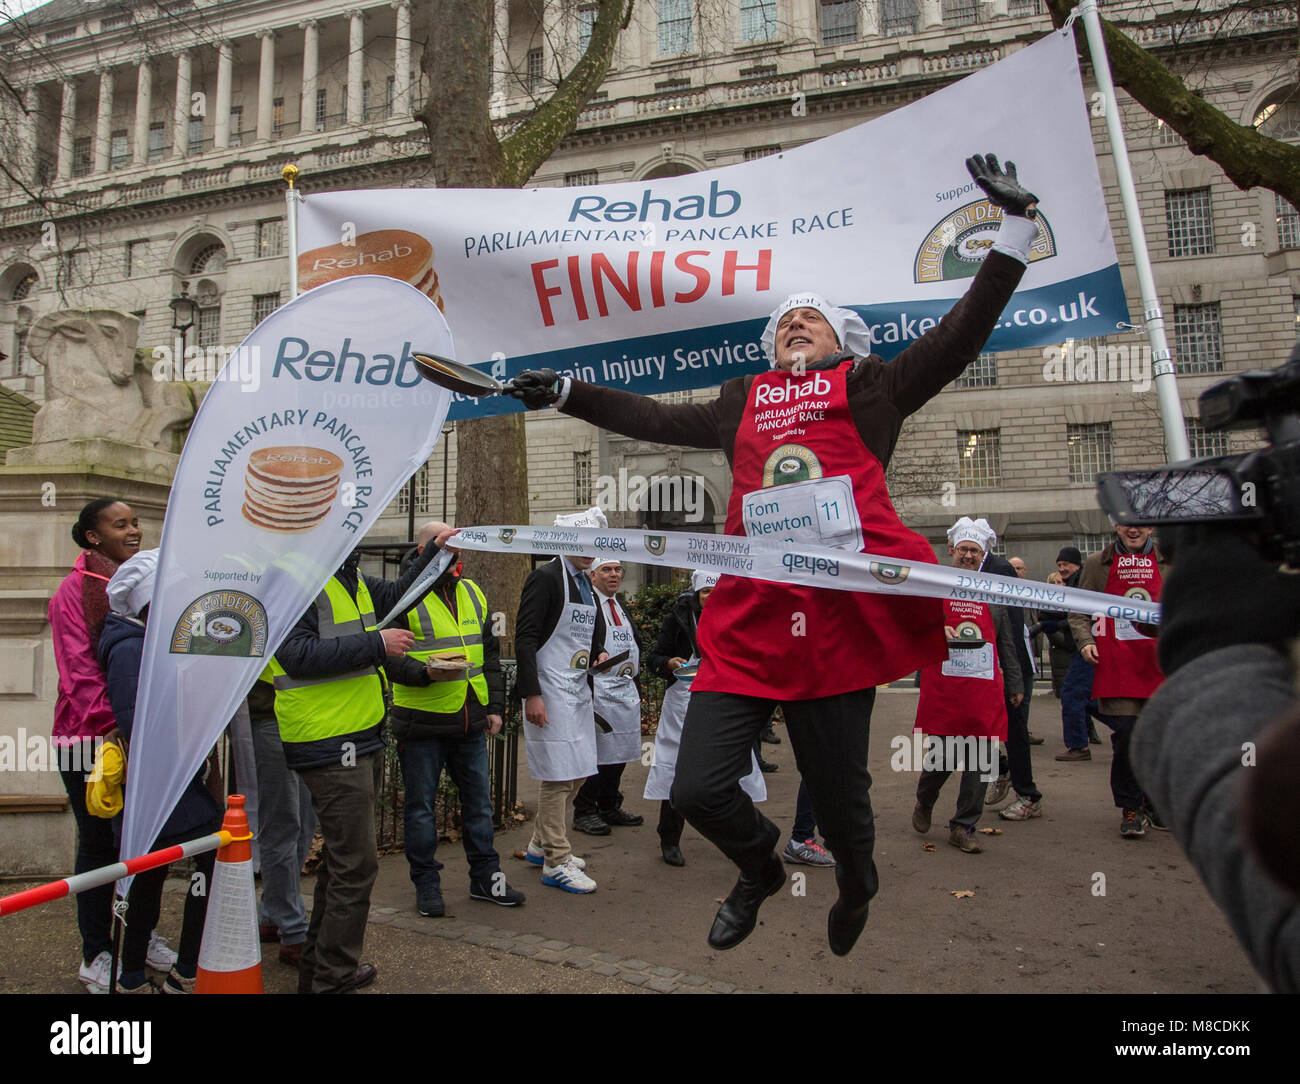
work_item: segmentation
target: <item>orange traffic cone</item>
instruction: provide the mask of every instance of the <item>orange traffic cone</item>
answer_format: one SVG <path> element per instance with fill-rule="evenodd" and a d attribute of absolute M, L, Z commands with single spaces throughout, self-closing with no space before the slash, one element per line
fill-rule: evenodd
<path fill-rule="evenodd" d="M 222 828 L 233 840 L 217 852 L 197 970 L 196 994 L 263 994 L 256 900 L 250 845 L 252 837 L 244 808 L 245 798 L 241 795 L 229 795 Z"/>

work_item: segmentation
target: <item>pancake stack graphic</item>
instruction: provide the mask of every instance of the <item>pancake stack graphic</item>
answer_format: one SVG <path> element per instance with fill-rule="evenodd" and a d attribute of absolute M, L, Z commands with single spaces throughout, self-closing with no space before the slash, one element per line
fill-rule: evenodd
<path fill-rule="evenodd" d="M 304 446 L 278 446 L 260 449 L 251 453 L 245 476 L 245 490 L 242 514 L 249 522 L 262 529 L 279 532 L 294 532 L 312 529 L 328 515 L 338 491 L 343 459 L 326 450 Z"/>
<path fill-rule="evenodd" d="M 421 236 L 408 231 L 394 229 L 373 231 L 357 236 L 353 244 L 334 244 L 310 250 L 298 255 L 299 289 L 306 291 L 329 281 L 357 275 L 377 274 L 395 278 L 413 285 L 437 304 L 440 310 L 446 309 L 440 294 L 439 279 L 433 263 L 434 250 L 432 244 Z"/>

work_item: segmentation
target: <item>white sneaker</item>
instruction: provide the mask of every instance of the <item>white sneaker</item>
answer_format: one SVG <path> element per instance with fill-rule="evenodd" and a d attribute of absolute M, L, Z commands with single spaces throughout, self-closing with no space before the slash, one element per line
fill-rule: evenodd
<path fill-rule="evenodd" d="M 165 975 L 169 973 L 177 962 L 179 954 L 169 948 L 166 939 L 155 932 L 151 934 L 146 957 L 146 966 Z"/>
<path fill-rule="evenodd" d="M 542 848 L 530 842 L 526 850 L 525 858 L 530 864 L 545 866 L 545 854 Z M 569 860 L 579 870 L 585 870 L 585 862 L 582 858 L 571 854 Z"/>
<path fill-rule="evenodd" d="M 103 951 L 89 964 L 83 963 L 80 967 L 78 977 L 90 994 L 109 994 L 111 956 L 108 951 Z M 121 977 L 121 962 L 119 959 L 118 970 L 118 977 Z"/>
<path fill-rule="evenodd" d="M 543 866 L 542 884 L 561 888 L 562 890 L 573 893 L 589 893 L 595 891 L 597 885 L 571 859 L 558 866 Z"/>

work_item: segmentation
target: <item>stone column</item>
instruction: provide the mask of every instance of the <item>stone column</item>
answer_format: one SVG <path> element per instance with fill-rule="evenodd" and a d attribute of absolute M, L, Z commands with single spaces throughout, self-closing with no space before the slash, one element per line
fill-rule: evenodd
<path fill-rule="evenodd" d="M 353 126 L 359 126 L 364 122 L 362 87 L 364 67 L 364 15 L 361 10 L 355 9 L 348 12 L 349 22 L 349 50 L 347 76 L 347 124 Z"/>
<path fill-rule="evenodd" d="M 19 129 L 21 146 L 19 152 L 25 165 L 21 175 L 30 183 L 34 184 L 38 183 L 38 173 L 39 157 L 37 143 L 37 118 L 39 106 L 39 93 L 36 85 L 29 85 L 26 89 L 23 100 L 25 109 L 20 118 Z"/>
<path fill-rule="evenodd" d="M 509 82 L 510 78 L 508 49 L 509 31 L 509 0 L 495 0 L 494 9 L 494 23 L 492 35 L 492 44 L 494 83 L 494 97 L 503 102 L 509 96 Z"/>
<path fill-rule="evenodd" d="M 922 31 L 942 25 L 942 0 L 919 0 L 918 9 L 918 31 Z"/>
<path fill-rule="evenodd" d="M 93 156 L 93 168 L 95 173 L 108 172 L 110 159 L 112 108 L 115 80 L 113 71 L 109 68 L 102 68 L 100 72 L 96 129 Z"/>
<path fill-rule="evenodd" d="M 261 41 L 259 76 L 257 126 L 257 141 L 267 141 L 271 139 L 273 130 L 273 106 L 275 50 L 275 33 L 271 30 L 262 30 L 257 33 Z"/>
<path fill-rule="evenodd" d="M 189 51 L 182 51 L 175 54 L 177 61 L 175 100 L 173 118 L 173 158 L 185 157 L 188 150 L 188 129 L 190 114 L 191 82 L 192 78 L 192 59 Z"/>
<path fill-rule="evenodd" d="M 394 64 L 394 83 L 393 116 L 404 118 L 411 116 L 412 108 L 410 91 L 411 81 L 411 9 L 409 0 L 398 0 L 392 5 L 396 10 L 396 34 Z"/>
<path fill-rule="evenodd" d="M 989 15 L 991 19 L 1007 18 L 1009 14 L 1009 0 L 992 0 Z"/>
<path fill-rule="evenodd" d="M 57 177 L 60 181 L 69 179 L 72 175 L 74 144 L 74 132 L 76 117 L 76 87 L 73 81 L 62 82 L 62 99 L 58 140 Z"/>
<path fill-rule="evenodd" d="M 860 10 L 861 17 L 860 28 L 860 34 L 863 39 L 878 37 L 881 32 L 881 15 L 880 0 L 863 0 Z"/>
<path fill-rule="evenodd" d="M 146 58 L 139 62 L 137 73 L 137 89 L 134 131 L 134 152 L 133 159 L 135 166 L 146 164 L 148 160 L 148 143 L 152 104 L 152 71 L 151 62 Z"/>
<path fill-rule="evenodd" d="M 552 0 L 548 2 L 543 1 L 541 8 L 541 20 L 542 76 L 543 83 L 552 78 L 557 78 L 557 66 L 563 64 L 564 34 L 559 22 L 561 15 L 559 4 Z"/>
<path fill-rule="evenodd" d="M 232 93 L 232 70 L 233 44 L 229 41 L 222 41 L 218 47 L 218 63 L 216 101 L 216 114 L 214 120 L 214 149 L 225 149 L 229 147 L 230 125 L 230 113 Z"/>
<path fill-rule="evenodd" d="M 314 131 L 315 121 L 315 105 L 317 90 L 319 35 L 319 21 L 309 20 L 299 25 L 304 32 L 302 80 L 301 117 L 300 132 Z"/>

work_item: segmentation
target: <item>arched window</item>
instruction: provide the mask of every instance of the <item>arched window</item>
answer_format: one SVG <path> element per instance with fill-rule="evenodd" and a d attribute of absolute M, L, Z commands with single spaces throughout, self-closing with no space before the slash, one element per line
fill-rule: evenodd
<path fill-rule="evenodd" d="M 685 175 L 696 171 L 688 165 L 680 162 L 668 161 L 655 166 L 645 175 L 644 180 L 648 180 Z"/>
<path fill-rule="evenodd" d="M 16 282 L 9 298 L 16 301 L 27 299 L 39 280 L 37 275 L 34 271 L 21 278 Z"/>
<path fill-rule="evenodd" d="M 1290 86 L 1276 93 L 1258 109 L 1252 123 L 1255 128 L 1262 134 L 1275 139 L 1290 142 L 1300 142 L 1300 87 Z"/>
<path fill-rule="evenodd" d="M 191 275 L 207 274 L 224 271 L 226 267 L 227 256 L 224 246 L 220 243 L 213 243 L 198 250 L 191 259 L 189 269 Z"/>

